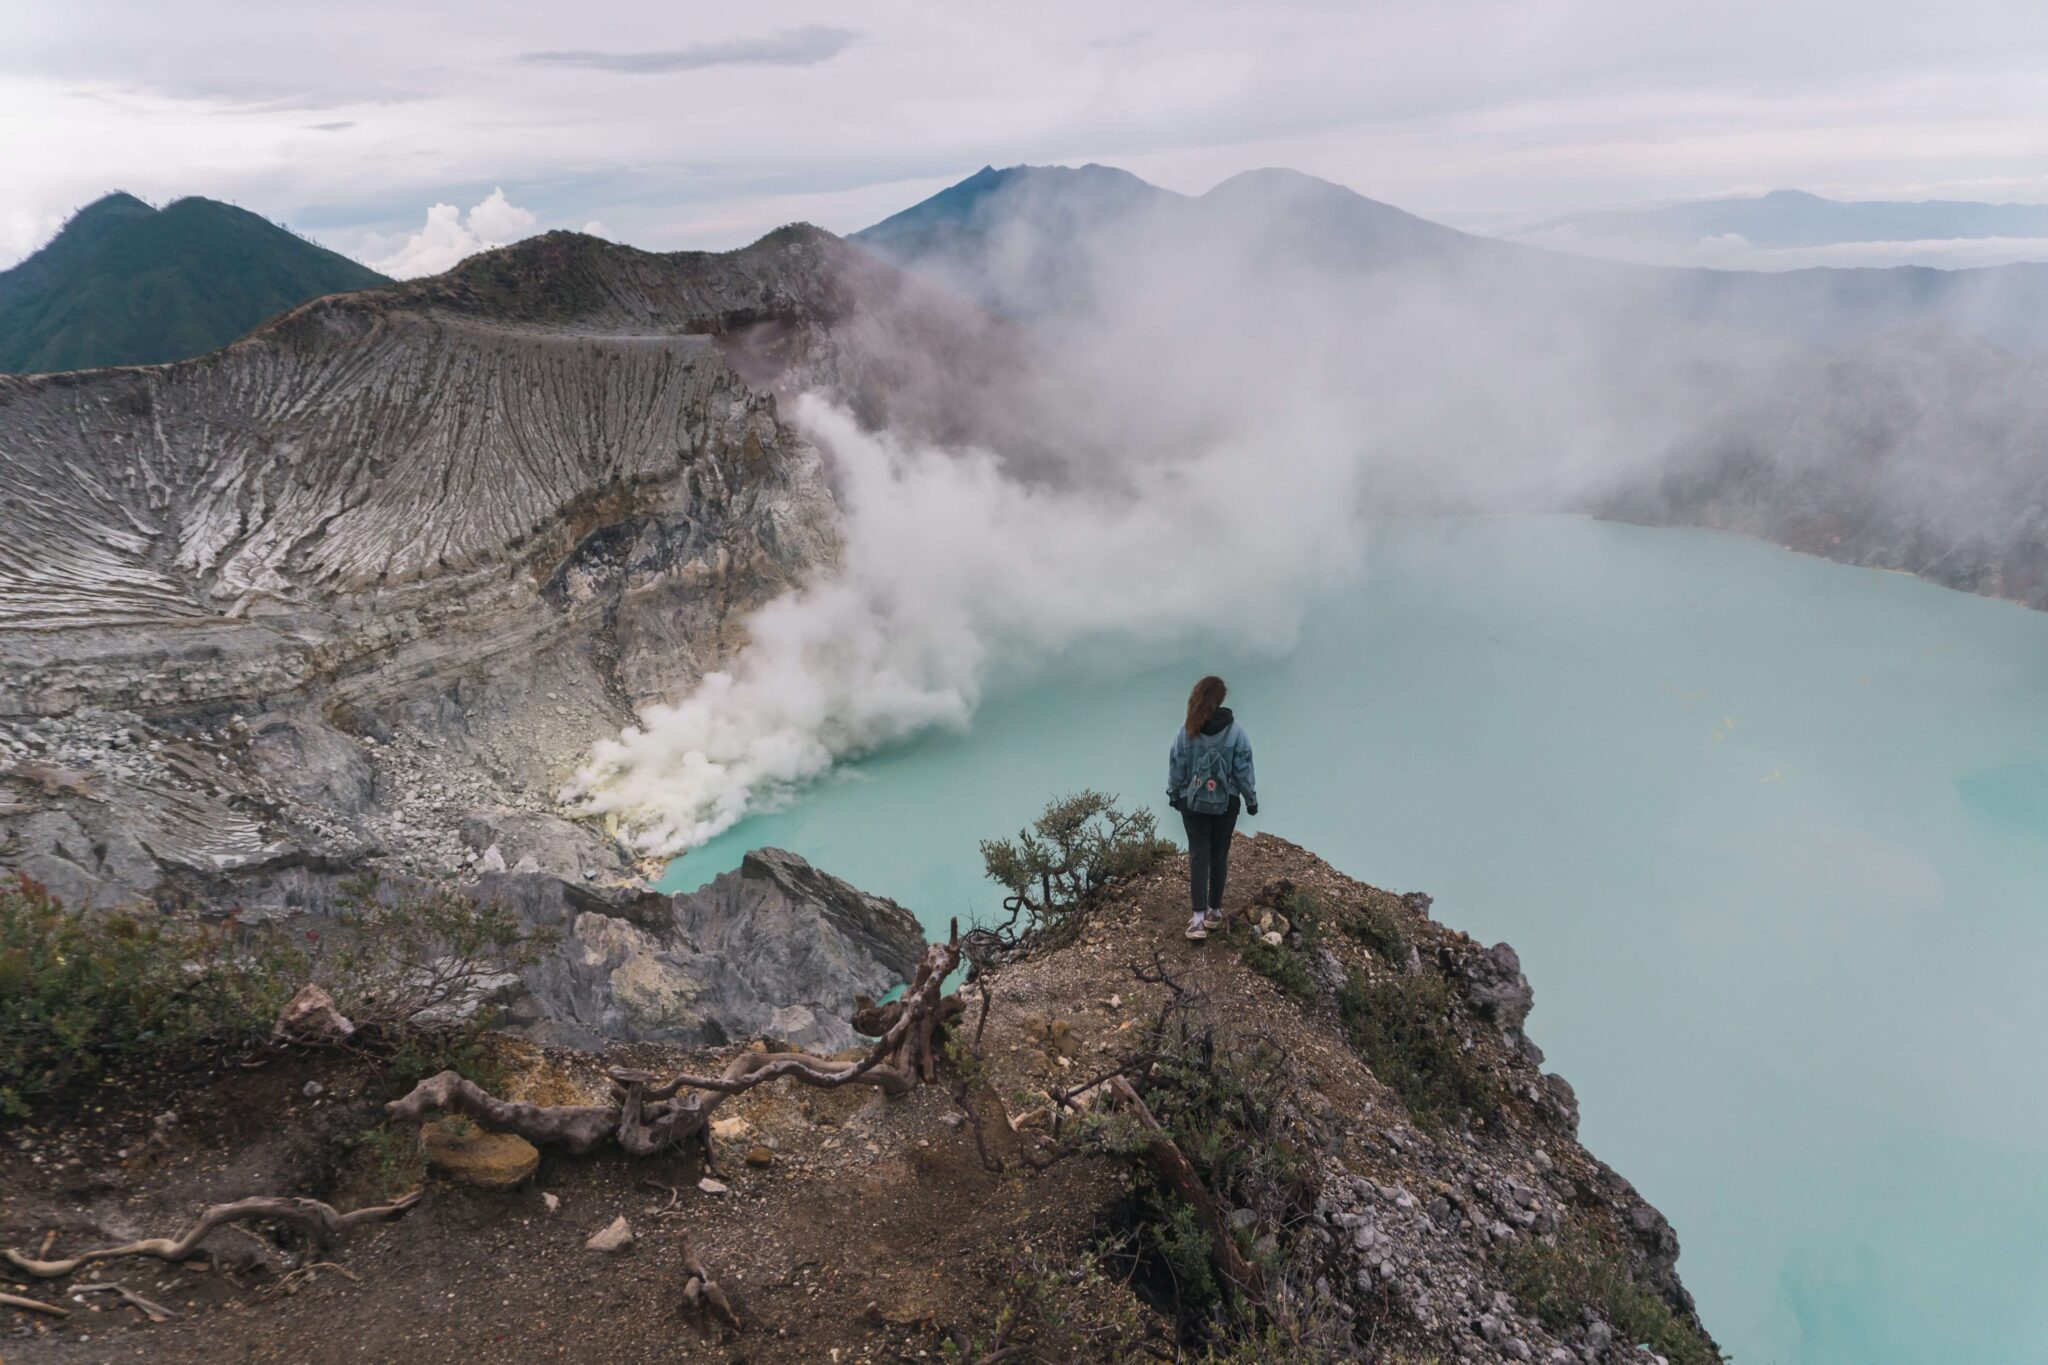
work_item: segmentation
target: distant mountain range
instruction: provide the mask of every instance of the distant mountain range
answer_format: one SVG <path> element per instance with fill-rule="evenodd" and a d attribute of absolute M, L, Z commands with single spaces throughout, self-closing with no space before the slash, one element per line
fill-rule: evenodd
<path fill-rule="evenodd" d="M 2048 265 L 2018 264 L 1952 271 L 1932 268 L 1743 270 L 1654 266 L 1464 233 L 1297 171 L 1272 169 L 1241 173 L 1199 196 L 1182 196 L 1109 166 L 989 168 L 849 238 L 895 264 L 945 284 L 1008 316 L 1026 318 L 1089 306 L 1103 279 L 1096 265 L 1113 257 L 1121 270 L 1158 254 L 1152 243 L 1172 242 L 1186 270 L 1197 275 L 1224 258 L 1288 260 L 1304 268 L 1365 273 L 1393 268 L 1430 277 L 1466 294 L 1487 293 L 1499 309 L 1607 308 L 1649 327 L 1706 326 L 1801 340 L 1826 349 L 1851 346 L 1899 329 L 1934 323 L 2018 352 L 2048 351 Z M 1794 194 L 1728 205 L 1757 205 L 1789 235 L 1804 210 L 1831 202 Z M 1878 210 L 1879 205 L 1832 205 L 1841 210 Z"/>
<path fill-rule="evenodd" d="M 1782 269 L 1824 264 L 1881 266 L 1915 264 L 1949 268 L 2048 260 L 2048 205 L 1942 201 L 1898 202 L 1833 200 L 1798 190 L 1776 190 L 1762 196 L 1720 199 L 1627 210 L 1580 213 L 1551 220 L 1512 234 L 1514 239 L 1536 245 L 1642 262 Z"/>
<path fill-rule="evenodd" d="M 851 239 L 903 268 L 976 300 L 1114 373 L 1165 377 L 1090 418 L 1105 430 L 1126 419 L 1149 435 L 1212 402 L 1237 401 L 1240 375 L 1269 376 L 1277 398 L 1304 366 L 1325 370 L 1364 440 L 1430 453 L 1377 469 L 1372 494 L 1379 506 L 1553 506 L 1572 469 L 1612 470 L 1566 494 L 1568 506 L 1626 520 L 1726 527 L 1848 562 L 1907 569 L 1950 585 L 2048 606 L 2048 474 L 2040 453 L 2048 421 L 2048 265 L 1762 271 L 1644 266 L 1468 235 L 1294 171 L 1241 174 L 1199 197 L 1175 194 L 1108 167 L 987 169 Z M 1767 241 L 1846 233 L 1835 210 L 1870 211 L 1863 232 L 1960 230 L 1962 216 L 1878 217 L 1879 206 L 1832 205 L 1809 196 L 1774 196 L 1720 219 L 1704 204 L 1660 219 L 1672 233 L 1745 225 Z M 2028 229 L 2018 212 L 1977 219 L 1978 228 Z"/>
<path fill-rule="evenodd" d="M 50 244 L 0 276 L 0 372 L 27 373 L 173 361 L 203 354 L 235 341 L 260 323 L 314 297 L 388 283 L 386 277 L 239 208 L 200 197 L 180 199 L 159 210 L 126 193 L 113 193 L 79 210 Z"/>

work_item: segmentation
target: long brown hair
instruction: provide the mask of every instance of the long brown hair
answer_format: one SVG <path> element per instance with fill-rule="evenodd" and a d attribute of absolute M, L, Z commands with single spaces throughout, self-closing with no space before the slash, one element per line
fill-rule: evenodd
<path fill-rule="evenodd" d="M 1227 696 L 1227 684 L 1219 677 L 1210 675 L 1204 677 L 1194 686 L 1189 697 L 1186 720 L 1186 733 L 1189 738 L 1195 738 L 1221 705 Z"/>

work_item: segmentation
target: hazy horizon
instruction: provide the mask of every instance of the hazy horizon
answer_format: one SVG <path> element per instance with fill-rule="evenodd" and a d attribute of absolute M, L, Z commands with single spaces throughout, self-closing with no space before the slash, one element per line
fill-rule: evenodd
<path fill-rule="evenodd" d="M 528 3 L 495 8 L 491 24 L 414 5 L 274 6 L 254 25 L 217 0 L 168 12 L 122 0 L 15 9 L 0 74 L 11 193 L 0 207 L 0 267 L 33 251 L 74 209 L 117 187 L 155 202 L 195 193 L 244 205 L 363 262 L 414 274 L 482 244 L 551 228 L 585 228 L 650 249 L 732 246 L 796 219 L 845 233 L 914 203 L 984 165 L 1112 163 L 1166 188 L 1195 193 L 1246 168 L 1287 165 L 1452 226 L 1504 235 L 1571 214 L 1798 188 L 1835 198 L 2048 202 L 2048 149 L 2027 131 L 2047 98 L 2031 75 L 2048 55 L 2048 15 L 1980 3 L 1931 21 L 1907 6 L 1669 6 L 1649 25 L 1635 11 L 1578 0 L 1533 10 L 1494 2 L 1456 12 L 1405 2 L 1354 14 L 1310 5 L 1058 6 L 1010 16 L 937 14 L 874 4 L 788 6 L 772 19 L 616 1 L 565 11 Z"/>

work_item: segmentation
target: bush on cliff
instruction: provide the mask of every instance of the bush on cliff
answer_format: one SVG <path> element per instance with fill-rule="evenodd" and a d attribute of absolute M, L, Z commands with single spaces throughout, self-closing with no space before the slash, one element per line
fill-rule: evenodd
<path fill-rule="evenodd" d="M 1417 1122 L 1434 1127 L 1463 1114 L 1486 1118 L 1499 1112 L 1499 1084 L 1465 1049 L 1452 1017 L 1455 1007 L 1448 983 L 1432 972 L 1376 978 L 1354 971 L 1348 973 L 1336 1000 L 1349 1042 L 1380 1080 L 1396 1091 Z"/>
<path fill-rule="evenodd" d="M 1030 946 L 1055 946 L 1072 941 L 1110 887 L 1154 869 L 1176 849 L 1157 835 L 1155 817 L 1148 811 L 1125 812 L 1114 797 L 1090 789 L 1050 801 L 1043 813 L 1014 839 L 984 839 L 980 845 L 987 876 L 1009 891 L 1003 904 L 1009 918 L 1003 925 L 976 931 L 986 945 L 1003 951 Z"/>
<path fill-rule="evenodd" d="M 1676 1365 L 1722 1365 L 1724 1357 L 1658 1295 L 1634 1281 L 1625 1260 L 1582 1224 L 1568 1220 L 1561 1225 L 1553 1242 L 1522 1238 L 1508 1244 L 1502 1253 L 1511 1293 L 1554 1332 L 1580 1326 L 1588 1313 L 1608 1323 L 1620 1340 L 1645 1346 Z"/>
<path fill-rule="evenodd" d="M 0 1114 L 21 1116 L 35 1099 L 100 1073 L 206 1046 L 245 1046 L 269 1035 L 285 1002 L 308 981 L 323 986 L 401 1081 L 451 1068 L 480 1081 L 492 1080 L 490 1054 L 481 1035 L 491 1020 L 489 997 L 555 941 L 550 931 L 528 931 L 507 911 L 440 888 L 381 899 L 373 879 L 352 884 L 333 923 L 289 939 L 277 929 L 243 926 L 232 916 L 218 923 L 120 914 L 88 915 L 66 909 L 30 880 L 0 880 Z"/>
<path fill-rule="evenodd" d="M 208 1044 L 242 1043 L 265 1034 L 302 976 L 304 958 L 269 935 L 248 935 L 231 919 L 216 927 L 115 915 L 96 920 L 65 910 L 37 883 L 18 878 L 0 883 L 0 1113 L 21 1117 L 35 1098 L 115 1066 Z"/>

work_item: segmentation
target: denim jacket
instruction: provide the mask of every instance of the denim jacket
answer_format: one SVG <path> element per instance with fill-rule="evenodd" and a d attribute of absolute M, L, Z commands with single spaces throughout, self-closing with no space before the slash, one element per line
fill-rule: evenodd
<path fill-rule="evenodd" d="M 1232 752 L 1232 781 L 1236 794 L 1252 805 L 1257 803 L 1254 762 L 1251 744 L 1242 726 L 1233 718 L 1216 734 L 1203 733 L 1190 740 L 1184 726 L 1176 728 L 1169 756 L 1167 792 L 1170 804 L 1178 805 L 1190 776 L 1194 757 L 1199 750 L 1228 745 Z"/>

